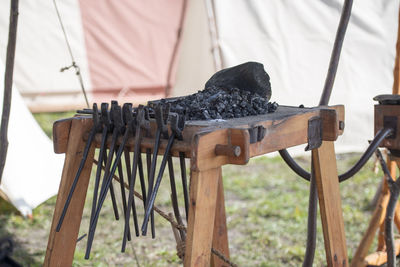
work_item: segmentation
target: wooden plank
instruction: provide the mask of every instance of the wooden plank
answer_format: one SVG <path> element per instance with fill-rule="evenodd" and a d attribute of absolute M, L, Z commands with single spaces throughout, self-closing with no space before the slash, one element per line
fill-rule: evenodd
<path fill-rule="evenodd" d="M 80 119 L 78 120 L 72 120 L 71 127 L 71 131 L 68 140 L 68 144 L 61 181 L 52 222 L 44 264 L 44 266 L 54 267 L 57 266 L 71 266 L 73 258 L 77 239 L 88 185 L 93 162 L 94 152 L 94 146 L 90 149 L 87 160 L 78 182 L 72 199 L 62 225 L 60 232 L 55 231 L 56 227 L 72 183 L 79 165 L 85 144 L 83 140 L 83 134 L 91 128 L 92 124 L 92 119 Z"/>
<path fill-rule="evenodd" d="M 220 174 L 220 168 L 215 168 L 204 171 L 191 171 L 190 200 L 189 217 L 187 231 L 186 247 L 185 251 L 184 266 L 210 266 L 211 251 L 216 205 L 218 182 L 218 178 Z"/>
<path fill-rule="evenodd" d="M 71 127 L 71 121 L 77 118 L 67 118 L 69 119 L 64 119 L 55 121 L 53 125 L 53 142 L 54 152 L 58 154 L 66 153 L 67 149 L 69 136 Z"/>
<path fill-rule="evenodd" d="M 229 260 L 229 248 L 228 235 L 226 221 L 224 191 L 222 175 L 222 171 L 220 167 L 219 170 L 217 198 L 216 211 L 215 215 L 213 236 L 212 247 L 220 252 Z M 215 255 L 213 253 L 211 260 L 211 266 L 215 267 L 219 267 L 228 266 L 225 262 Z"/>
<path fill-rule="evenodd" d="M 331 109 L 328 106 L 327 109 L 320 110 L 320 117 L 322 118 L 323 128 L 322 130 L 323 140 L 328 141 L 336 141 L 338 137 L 338 136 L 343 134 L 344 128 L 345 110 L 343 105 L 339 105 Z"/>
<path fill-rule="evenodd" d="M 318 192 L 323 230 L 325 247 L 328 266 L 348 266 L 348 261 L 345 236 L 340 194 L 338 177 L 335 157 L 334 144 L 330 141 L 323 141 L 321 147 L 312 151 L 312 157 L 315 168 L 315 175 Z"/>
<path fill-rule="evenodd" d="M 380 266 L 386 263 L 387 261 L 387 253 L 383 251 L 377 251 L 367 256 L 364 261 L 364 266 L 372 265 L 373 266 Z M 396 255 L 399 255 L 400 253 L 400 240 L 398 239 L 396 240 L 395 241 L 395 251 Z"/>

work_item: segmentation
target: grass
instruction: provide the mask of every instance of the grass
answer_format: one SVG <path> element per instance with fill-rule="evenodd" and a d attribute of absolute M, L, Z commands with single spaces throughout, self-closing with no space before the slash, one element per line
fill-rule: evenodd
<path fill-rule="evenodd" d="M 224 166 L 223 170 L 231 259 L 240 266 L 300 266 L 305 252 L 308 196 L 309 184 L 294 174 L 279 157 L 260 157 L 252 159 L 247 166 Z M 77 244 L 73 266 L 180 266 L 181 262 L 176 255 L 175 243 L 170 225 L 156 214 L 156 240 L 146 237 L 134 238 L 124 254 L 120 253 L 121 239 L 123 228 L 123 222 L 114 219 L 110 200 L 108 196 L 99 220 L 90 260 L 84 260 L 86 238 Z M 0 202 L 0 236 L 11 235 L 16 242 L 14 258 L 26 266 L 42 266 L 56 197 L 53 197 L 34 210 L 33 219 L 24 219 L 9 205 L 4 201 Z M 371 214 L 370 204 L 383 174 L 372 172 L 373 163 L 371 160 L 356 176 L 340 185 L 348 251 L 350 260 L 369 221 Z M 167 212 L 172 212 L 168 176 L 164 178 L 155 204 Z M 314 266 L 325 266 L 325 256 L 320 218 L 318 217 L 318 238 Z M 339 173 L 345 171 L 359 158 L 360 154 L 337 155 Z M 87 232 L 93 185 L 91 180 L 79 236 Z M 35 116 L 47 133 L 51 133 L 51 120 L 56 117 L 63 117 L 69 114 L 40 114 Z M 143 208 L 138 200 L 136 203 L 140 221 L 143 217 Z M 299 158 L 303 166 L 310 166 L 309 158 Z M 176 177 L 180 177 L 177 162 L 175 162 Z M 117 199 L 120 199 L 119 187 L 115 184 Z M 179 182 L 180 202 L 182 199 L 181 188 Z M 118 202 L 120 213 L 122 204 Z"/>

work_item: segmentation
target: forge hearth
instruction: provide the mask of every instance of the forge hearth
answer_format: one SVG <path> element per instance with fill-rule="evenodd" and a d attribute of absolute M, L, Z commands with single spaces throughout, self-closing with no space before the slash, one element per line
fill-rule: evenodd
<path fill-rule="evenodd" d="M 248 62 L 243 64 L 222 70 L 214 74 L 205 84 L 205 89 L 194 94 L 183 97 L 171 99 L 164 99 L 159 102 L 163 103 L 168 102 L 172 112 L 184 115 L 186 120 L 202 120 L 225 119 L 239 118 L 248 116 L 261 115 L 273 112 L 277 109 L 278 104 L 269 102 L 271 95 L 271 90 L 270 79 L 262 64 L 255 62 Z"/>

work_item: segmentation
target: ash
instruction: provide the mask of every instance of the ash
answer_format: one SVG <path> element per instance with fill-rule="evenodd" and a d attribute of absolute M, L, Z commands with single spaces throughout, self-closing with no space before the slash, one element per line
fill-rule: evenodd
<path fill-rule="evenodd" d="M 270 103 L 267 98 L 262 97 L 256 93 L 254 93 L 236 88 L 224 88 L 213 86 L 196 93 L 170 102 L 171 111 L 181 114 L 184 114 L 186 120 L 206 120 L 225 119 L 238 118 L 247 116 L 260 115 L 274 112 L 278 106 L 277 102 Z"/>

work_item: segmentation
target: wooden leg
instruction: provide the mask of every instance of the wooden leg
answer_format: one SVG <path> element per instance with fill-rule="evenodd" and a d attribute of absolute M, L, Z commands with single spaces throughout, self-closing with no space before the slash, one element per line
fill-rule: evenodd
<path fill-rule="evenodd" d="M 348 266 L 348 261 L 345 236 L 342 210 L 336 162 L 333 142 L 327 141 L 323 141 L 321 147 L 312 151 L 312 156 L 315 168 L 315 175 L 318 192 L 323 230 L 325 247 L 328 266 Z"/>
<path fill-rule="evenodd" d="M 186 245 L 184 262 L 184 266 L 209 266 L 210 264 L 211 252 L 216 205 L 218 184 L 221 168 L 216 168 L 204 171 L 191 171 L 190 196 L 190 203 Z"/>
<path fill-rule="evenodd" d="M 389 194 L 382 191 L 376 207 L 370 220 L 369 225 L 355 253 L 351 263 L 351 267 L 363 267 L 367 265 L 365 258 L 368 254 L 369 249 L 371 246 L 377 230 L 383 222 L 384 220 L 386 207 L 388 203 L 389 199 Z M 385 183 L 385 176 L 384 179 L 383 183 Z"/>
<path fill-rule="evenodd" d="M 229 260 L 229 250 L 228 235 L 227 230 L 225 209 L 224 190 L 223 186 L 222 171 L 220 167 L 219 170 L 217 198 L 214 226 L 213 240 L 212 244 L 213 248 L 217 250 L 223 254 Z M 215 267 L 219 267 L 228 266 L 225 262 L 215 255 L 213 254 L 211 258 L 211 266 Z"/>
<path fill-rule="evenodd" d="M 60 231 L 56 233 L 56 227 L 72 183 L 79 165 L 85 144 L 83 140 L 83 134 L 89 130 L 92 124 L 91 120 L 83 119 L 77 119 L 72 121 L 67 150 L 56 204 L 51 227 L 45 259 L 44 266 L 48 267 L 63 266 L 70 266 L 72 265 L 75 248 L 82 216 L 85 199 L 94 157 L 94 145 L 90 150 L 87 160 L 78 182 Z"/>

